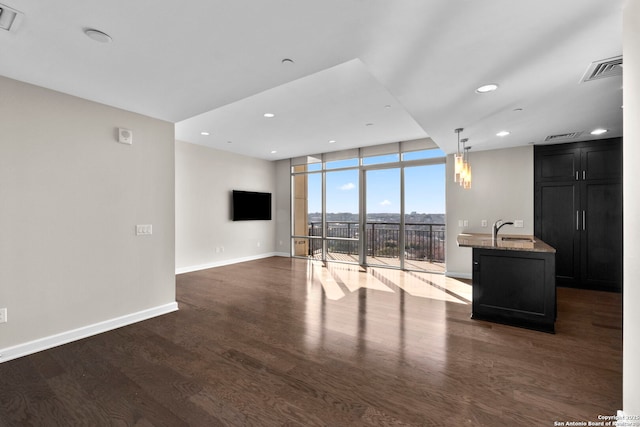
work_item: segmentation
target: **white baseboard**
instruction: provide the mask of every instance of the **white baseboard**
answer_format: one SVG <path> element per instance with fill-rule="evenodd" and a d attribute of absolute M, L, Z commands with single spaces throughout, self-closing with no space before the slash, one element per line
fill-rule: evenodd
<path fill-rule="evenodd" d="M 445 271 L 445 276 L 453 278 L 462 279 L 467 279 L 471 280 L 472 278 L 472 274 L 470 273 L 456 272 L 449 271 Z"/>
<path fill-rule="evenodd" d="M 76 329 L 49 336 L 7 348 L 0 349 L 0 363 L 15 359 L 85 338 L 115 329 L 145 320 L 179 310 L 177 302 L 173 302 L 164 305 L 155 307 L 97 323 Z"/>
<path fill-rule="evenodd" d="M 191 266 L 176 268 L 175 274 L 180 274 L 203 270 L 218 267 L 229 265 L 276 256 L 286 257 L 290 257 L 290 255 L 286 253 L 278 252 L 272 252 L 270 253 L 261 254 L 248 257 L 237 258 L 224 260 L 203 264 Z"/>

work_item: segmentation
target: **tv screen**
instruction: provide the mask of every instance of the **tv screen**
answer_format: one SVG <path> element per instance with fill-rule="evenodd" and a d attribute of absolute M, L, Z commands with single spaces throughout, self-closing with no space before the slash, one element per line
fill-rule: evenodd
<path fill-rule="evenodd" d="M 232 217 L 233 221 L 262 220 L 271 220 L 271 193 L 256 192 L 233 190 L 232 193 Z"/>

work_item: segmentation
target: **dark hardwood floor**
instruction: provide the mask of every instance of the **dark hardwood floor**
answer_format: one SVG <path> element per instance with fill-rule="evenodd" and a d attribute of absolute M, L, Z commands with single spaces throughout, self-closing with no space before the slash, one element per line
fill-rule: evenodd
<path fill-rule="evenodd" d="M 361 270 L 344 264 L 328 264 L 276 257 L 176 276 L 179 311 L 43 352 L 0 364 L 0 425 L 60 425 L 213 426 L 217 425 L 444 426 L 553 426 L 555 421 L 596 421 L 599 414 L 613 415 L 622 406 L 622 311 L 620 294 L 559 288 L 558 293 L 558 319 L 554 335 L 470 319 L 470 285 L 443 276 L 378 269 Z"/>

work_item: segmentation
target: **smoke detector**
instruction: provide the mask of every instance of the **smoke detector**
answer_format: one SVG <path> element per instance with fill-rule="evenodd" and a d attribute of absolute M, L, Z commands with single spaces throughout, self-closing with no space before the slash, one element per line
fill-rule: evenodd
<path fill-rule="evenodd" d="M 0 4 L 0 29 L 7 31 L 11 31 L 16 29 L 19 22 L 23 14 L 20 12 L 3 4 Z"/>
<path fill-rule="evenodd" d="M 588 68 L 583 77 L 581 82 L 586 82 L 598 79 L 617 76 L 621 76 L 622 74 L 623 61 L 622 56 L 614 57 L 593 62 Z"/>

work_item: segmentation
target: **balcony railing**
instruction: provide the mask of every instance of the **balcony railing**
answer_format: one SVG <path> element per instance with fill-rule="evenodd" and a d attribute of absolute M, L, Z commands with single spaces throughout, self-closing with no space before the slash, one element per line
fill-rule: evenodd
<path fill-rule="evenodd" d="M 405 245 L 404 252 L 405 260 L 436 262 L 445 262 L 445 224 L 405 223 L 404 240 Z M 400 258 L 400 224 L 388 222 L 367 222 L 365 227 L 367 247 L 366 252 L 368 257 L 393 258 Z M 358 240 L 340 240 L 342 239 L 359 239 L 359 226 L 358 222 L 327 221 L 327 252 L 353 255 L 358 255 Z M 322 252 L 322 241 L 318 239 L 309 239 L 309 256 L 316 256 Z M 322 237 L 322 223 L 312 221 L 309 225 L 309 236 Z"/>

